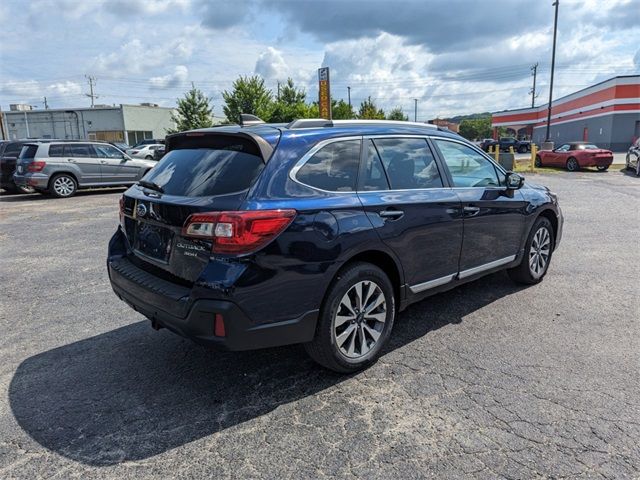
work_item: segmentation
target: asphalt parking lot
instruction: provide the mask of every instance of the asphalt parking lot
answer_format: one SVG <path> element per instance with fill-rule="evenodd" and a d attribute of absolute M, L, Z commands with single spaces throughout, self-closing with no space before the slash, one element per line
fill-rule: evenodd
<path fill-rule="evenodd" d="M 121 190 L 86 193 L 61 201 L 36 195 L 0 197 L 0 328 L 0 478 L 141 478 L 148 477 L 353 478 L 423 478 L 640 477 L 640 259 L 637 246 L 640 233 L 640 180 L 615 169 L 605 173 L 589 172 L 530 175 L 528 180 L 549 185 L 559 196 L 566 220 L 564 238 L 543 284 L 526 288 L 514 285 L 503 272 L 416 304 L 399 316 L 388 351 L 373 368 L 353 376 L 339 376 L 315 366 L 298 346 L 253 352 L 223 353 L 208 350 L 165 331 L 157 331 L 111 293 L 105 266 L 106 245 L 118 222 L 118 200 Z"/>

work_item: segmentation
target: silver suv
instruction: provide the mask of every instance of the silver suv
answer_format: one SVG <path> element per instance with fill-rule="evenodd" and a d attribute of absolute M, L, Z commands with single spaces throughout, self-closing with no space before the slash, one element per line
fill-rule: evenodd
<path fill-rule="evenodd" d="M 110 144 L 98 142 L 62 142 L 40 143 L 26 143 L 20 153 L 14 178 L 16 185 L 31 187 L 42 193 L 47 192 L 57 197 L 70 197 L 80 188 L 131 185 L 135 183 L 157 164 L 156 160 L 134 159 Z"/>

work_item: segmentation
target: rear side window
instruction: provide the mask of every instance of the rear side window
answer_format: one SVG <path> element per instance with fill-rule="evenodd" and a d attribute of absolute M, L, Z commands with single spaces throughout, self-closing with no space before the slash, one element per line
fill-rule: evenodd
<path fill-rule="evenodd" d="M 35 156 L 38 149 L 38 145 L 24 145 L 21 151 L 19 158 L 22 159 L 33 159 Z"/>
<path fill-rule="evenodd" d="M 327 191 L 344 192 L 355 191 L 359 164 L 360 150 L 360 140 L 344 140 L 330 143 L 321 148 L 309 158 L 305 164 L 299 169 L 295 176 L 298 181 L 310 186 Z"/>
<path fill-rule="evenodd" d="M 64 156 L 73 157 L 94 157 L 95 155 L 93 149 L 91 145 L 85 144 L 68 144 L 64 146 Z"/>
<path fill-rule="evenodd" d="M 50 145 L 49 148 L 49 154 L 48 152 L 49 157 L 62 157 L 63 155 L 63 145 L 59 144 L 55 144 L 57 145 Z"/>
<path fill-rule="evenodd" d="M 385 168 L 391 189 L 412 189 L 435 188 L 443 187 L 443 183 L 433 155 L 425 139 L 417 138 L 385 138 L 374 140 L 375 146 Z"/>
<path fill-rule="evenodd" d="M 231 149 L 213 149 L 201 148 L 199 149 L 180 149 L 171 151 L 146 175 L 145 180 L 156 184 L 163 188 L 164 193 L 169 195 L 198 197 L 221 195 L 243 191 L 249 188 L 261 172 L 264 166 L 262 158 L 256 155 Z"/>
<path fill-rule="evenodd" d="M 362 176 L 362 180 L 360 184 L 360 190 L 367 191 L 388 190 L 389 187 L 386 175 L 376 148 L 372 140 L 367 140 L 366 149 L 367 147 Z"/>

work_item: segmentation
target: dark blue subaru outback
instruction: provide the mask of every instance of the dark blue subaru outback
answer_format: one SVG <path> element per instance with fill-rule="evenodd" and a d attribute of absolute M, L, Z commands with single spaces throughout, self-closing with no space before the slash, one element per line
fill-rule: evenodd
<path fill-rule="evenodd" d="M 239 350 L 303 343 L 312 359 L 337 372 L 351 372 L 370 365 L 379 355 L 390 336 L 396 314 L 413 302 L 504 268 L 515 281 L 530 284 L 542 281 L 561 236 L 563 221 L 556 197 L 547 188 L 526 184 L 520 175 L 505 171 L 482 151 L 454 133 L 428 125 L 407 122 L 299 120 L 287 125 L 265 124 L 220 127 L 177 134 L 167 137 L 165 158 L 136 185 L 127 190 L 121 200 L 120 226 L 109 243 L 108 268 L 113 289 L 119 298 L 150 319 L 154 328 L 166 328 L 201 343 Z"/>

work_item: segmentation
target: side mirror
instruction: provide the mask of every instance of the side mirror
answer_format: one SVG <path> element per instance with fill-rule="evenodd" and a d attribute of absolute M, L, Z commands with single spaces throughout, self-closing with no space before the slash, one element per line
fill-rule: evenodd
<path fill-rule="evenodd" d="M 525 178 L 517 173 L 513 172 L 507 172 L 505 179 L 505 182 L 507 190 L 516 190 L 521 188 L 524 184 Z"/>
<path fill-rule="evenodd" d="M 125 161 L 131 160 L 132 159 L 129 155 L 125 154 L 124 153 L 122 159 Z"/>

